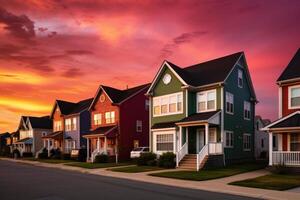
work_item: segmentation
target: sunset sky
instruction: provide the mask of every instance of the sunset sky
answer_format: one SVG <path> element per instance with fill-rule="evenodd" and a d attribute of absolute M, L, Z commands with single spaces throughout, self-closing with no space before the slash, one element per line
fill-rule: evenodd
<path fill-rule="evenodd" d="M 208 1 L 173 1 L 169 0 L 161 1 L 150 0 L 136 1 L 102 1 L 26 0 L 15 1 L 0 0 L 0 132 L 16 130 L 21 115 L 49 115 L 55 99 L 62 99 L 72 101 L 76 101 L 93 96 L 99 84 L 109 85 L 122 89 L 144 83 L 151 82 L 162 62 L 166 59 L 182 67 L 205 61 L 244 50 L 259 102 L 256 113 L 273 120 L 277 117 L 277 96 L 278 91 L 275 81 L 300 46 L 300 1 L 246 1 L 242 0 L 234 1 L 220 1 L 216 0 Z"/>

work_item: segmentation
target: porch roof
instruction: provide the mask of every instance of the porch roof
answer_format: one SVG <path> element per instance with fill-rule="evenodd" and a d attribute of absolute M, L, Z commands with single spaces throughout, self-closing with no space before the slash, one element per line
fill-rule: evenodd
<path fill-rule="evenodd" d="M 300 112 L 298 111 L 287 116 L 277 120 L 264 128 L 261 130 L 280 130 L 289 129 L 287 130 L 294 129 L 300 129 Z"/>
<path fill-rule="evenodd" d="M 82 137 L 89 138 L 98 137 L 103 136 L 108 138 L 112 138 L 117 136 L 118 132 L 118 126 L 114 125 L 116 126 L 112 126 L 100 127 L 95 129 L 91 131 L 87 134 Z"/>
<path fill-rule="evenodd" d="M 191 124 L 200 123 L 210 123 L 210 122 L 214 124 L 218 124 L 218 120 L 215 122 L 211 121 L 222 111 L 220 110 L 216 110 L 216 111 L 200 113 L 196 113 L 189 116 L 181 120 L 176 123 L 178 125 L 188 124 L 193 123 Z"/>
<path fill-rule="evenodd" d="M 20 143 L 25 144 L 32 144 L 33 142 L 33 138 L 26 138 L 19 140 L 14 143 L 15 144 L 22 144 Z"/>
<path fill-rule="evenodd" d="M 54 132 L 42 137 L 44 139 L 63 139 L 63 131 L 56 131 L 58 132 Z"/>
<path fill-rule="evenodd" d="M 177 125 L 175 123 L 177 122 L 165 122 L 163 123 L 157 123 L 152 126 L 151 129 L 162 129 L 169 128 L 173 128 Z"/>

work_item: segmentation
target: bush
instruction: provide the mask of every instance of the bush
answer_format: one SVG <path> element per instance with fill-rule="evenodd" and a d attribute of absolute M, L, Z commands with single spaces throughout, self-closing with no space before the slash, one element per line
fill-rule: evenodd
<path fill-rule="evenodd" d="M 106 154 L 99 154 L 101 155 L 96 155 L 94 161 L 94 163 L 108 163 L 109 159 L 109 156 Z"/>
<path fill-rule="evenodd" d="M 78 159 L 76 159 L 80 162 L 86 162 L 87 156 L 87 150 L 85 149 L 79 149 Z"/>
<path fill-rule="evenodd" d="M 12 154 L 10 152 L 10 147 L 9 146 L 5 146 L 1 149 L 0 156 L 3 156 L 8 157 Z"/>
<path fill-rule="evenodd" d="M 14 149 L 12 153 L 14 159 L 15 158 L 20 158 L 20 153 L 18 149 Z"/>
<path fill-rule="evenodd" d="M 283 162 L 282 164 L 280 164 L 276 165 L 271 168 L 271 171 L 276 174 L 287 174 L 289 170 L 285 165 Z"/>
<path fill-rule="evenodd" d="M 155 163 L 156 158 L 156 154 L 149 152 L 145 153 L 142 153 L 138 159 L 137 157 L 137 165 L 140 166 L 144 166 L 149 164 L 153 164 L 154 161 Z"/>
<path fill-rule="evenodd" d="M 69 153 L 64 153 L 61 155 L 61 159 L 66 160 L 70 160 L 71 158 L 71 154 Z"/>
<path fill-rule="evenodd" d="M 50 152 L 50 157 L 54 159 L 61 159 L 61 152 L 59 148 L 55 149 L 52 149 Z"/>
<path fill-rule="evenodd" d="M 48 157 L 48 152 L 46 148 L 43 148 L 42 153 L 41 151 L 38 155 L 38 159 L 47 159 Z"/>
<path fill-rule="evenodd" d="M 33 157 L 33 153 L 31 152 L 24 152 L 22 155 L 22 157 Z"/>
<path fill-rule="evenodd" d="M 157 160 L 150 160 L 147 162 L 147 166 L 156 166 L 157 164 Z"/>
<path fill-rule="evenodd" d="M 176 156 L 175 154 L 171 152 L 166 152 L 168 153 L 164 153 L 159 157 L 158 161 L 158 165 L 159 167 L 168 168 L 175 168 L 176 164 L 175 160 Z"/>

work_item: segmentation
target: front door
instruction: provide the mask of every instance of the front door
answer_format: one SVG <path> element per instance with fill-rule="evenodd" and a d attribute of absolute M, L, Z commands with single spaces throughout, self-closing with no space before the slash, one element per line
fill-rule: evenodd
<path fill-rule="evenodd" d="M 205 143 L 205 134 L 204 129 L 197 129 L 197 152 L 200 152 L 203 147 L 204 147 Z"/>
<path fill-rule="evenodd" d="M 196 140 L 197 142 L 197 133 L 196 135 L 195 131 L 191 131 L 191 129 L 188 133 L 188 153 L 191 154 L 196 154 L 197 147 L 196 142 L 197 144 Z"/>

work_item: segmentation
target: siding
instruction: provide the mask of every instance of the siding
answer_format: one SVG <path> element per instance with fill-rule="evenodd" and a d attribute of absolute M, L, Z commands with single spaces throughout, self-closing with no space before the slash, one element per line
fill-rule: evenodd
<path fill-rule="evenodd" d="M 293 83 L 286 85 L 282 86 L 282 106 L 281 104 L 282 108 L 282 117 L 286 116 L 296 111 L 299 111 L 300 109 L 289 109 L 288 104 L 288 96 L 289 88 L 288 90 L 289 86 L 291 86 L 300 85 L 299 81 L 298 83 Z"/>

